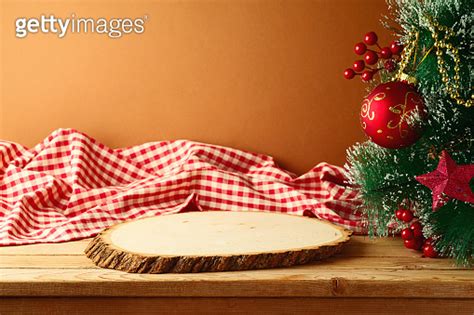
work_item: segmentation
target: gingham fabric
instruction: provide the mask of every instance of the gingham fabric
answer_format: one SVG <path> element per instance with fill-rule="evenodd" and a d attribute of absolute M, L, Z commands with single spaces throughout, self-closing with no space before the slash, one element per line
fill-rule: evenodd
<path fill-rule="evenodd" d="M 185 211 L 207 211 L 212 210 L 281 212 L 322 218 L 359 232 L 364 232 L 361 216 L 353 211 L 359 203 L 356 191 L 344 185 L 344 176 L 341 168 L 321 163 L 302 176 L 297 177 L 279 168 L 271 157 L 224 147 L 182 140 L 154 142 L 123 149 L 111 149 L 84 134 L 71 129 L 61 129 L 54 132 L 41 143 L 31 149 L 12 142 L 0 141 L 0 245 L 12 245 L 69 241 L 93 236 L 105 228 L 126 220 Z"/>

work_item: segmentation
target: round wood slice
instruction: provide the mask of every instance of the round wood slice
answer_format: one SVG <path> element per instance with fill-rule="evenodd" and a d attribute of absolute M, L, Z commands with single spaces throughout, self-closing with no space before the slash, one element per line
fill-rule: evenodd
<path fill-rule="evenodd" d="M 94 238 L 85 250 L 86 255 L 98 266 L 136 273 L 175 273 L 241 270 L 280 267 L 302 264 L 329 257 L 341 251 L 343 245 L 350 239 L 351 231 L 319 219 L 283 214 L 259 212 L 206 211 L 208 212 L 191 212 L 153 217 L 122 223 L 105 230 Z"/>

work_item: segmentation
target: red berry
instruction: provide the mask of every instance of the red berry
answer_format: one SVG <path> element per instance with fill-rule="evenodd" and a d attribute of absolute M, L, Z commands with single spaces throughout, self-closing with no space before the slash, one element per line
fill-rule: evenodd
<path fill-rule="evenodd" d="M 367 50 L 367 48 L 365 44 L 361 42 L 359 43 L 357 43 L 354 47 L 354 52 L 358 55 L 363 55 Z"/>
<path fill-rule="evenodd" d="M 414 239 L 415 241 L 414 248 L 415 250 L 419 250 L 421 249 L 423 245 L 423 241 L 424 241 L 422 237 L 420 238 L 415 237 Z"/>
<path fill-rule="evenodd" d="M 395 71 L 396 67 L 396 66 L 395 62 L 391 59 L 389 59 L 384 62 L 384 67 L 387 71 L 391 72 Z"/>
<path fill-rule="evenodd" d="M 414 238 L 414 234 L 412 230 L 408 228 L 406 228 L 401 231 L 401 236 L 403 240 L 410 240 Z"/>
<path fill-rule="evenodd" d="M 414 229 L 413 232 L 414 237 L 416 238 L 423 237 L 423 233 L 421 229 Z"/>
<path fill-rule="evenodd" d="M 390 49 L 392 53 L 393 54 L 398 55 L 402 52 L 404 47 L 396 41 L 393 41 L 391 44 Z"/>
<path fill-rule="evenodd" d="M 403 209 L 399 209 L 395 211 L 396 218 L 400 220 L 401 220 L 402 214 L 404 210 Z"/>
<path fill-rule="evenodd" d="M 415 238 L 418 238 L 423 236 L 421 223 L 418 221 L 414 222 L 410 225 L 410 228 L 413 232 Z"/>
<path fill-rule="evenodd" d="M 410 224 L 410 229 L 415 230 L 420 230 L 420 231 L 422 230 L 422 226 L 420 222 L 418 221 L 416 221 Z"/>
<path fill-rule="evenodd" d="M 349 68 L 345 70 L 344 73 L 344 77 L 347 79 L 352 79 L 355 75 L 355 74 L 354 70 L 353 70 Z"/>
<path fill-rule="evenodd" d="M 363 70 L 365 68 L 365 64 L 363 60 L 358 60 L 354 62 L 353 67 L 354 70 L 359 72 Z"/>
<path fill-rule="evenodd" d="M 432 258 L 436 258 L 438 255 L 434 247 L 431 243 L 431 242 L 426 241 L 423 246 L 423 255 L 426 257 Z"/>
<path fill-rule="evenodd" d="M 411 238 L 413 239 L 405 240 L 404 241 L 404 245 L 405 247 L 410 249 L 417 250 L 421 249 L 421 248 L 423 244 L 423 239 L 421 238 Z"/>
<path fill-rule="evenodd" d="M 366 34 L 364 38 L 364 42 L 368 45 L 373 45 L 377 43 L 378 38 L 375 32 L 370 32 Z"/>
<path fill-rule="evenodd" d="M 408 240 L 404 240 L 404 246 L 409 249 L 415 249 L 415 239 L 412 239 Z"/>
<path fill-rule="evenodd" d="M 401 215 L 401 219 L 402 221 L 407 223 L 411 221 L 413 219 L 413 215 L 412 211 L 408 210 L 403 210 L 403 211 Z"/>
<path fill-rule="evenodd" d="M 373 77 L 373 72 L 368 70 L 367 70 L 363 72 L 361 76 L 361 79 L 366 82 L 371 80 Z"/>
<path fill-rule="evenodd" d="M 374 65 L 378 60 L 378 56 L 375 52 L 371 51 L 368 51 L 364 57 L 365 62 L 370 65 Z"/>
<path fill-rule="evenodd" d="M 389 47 L 385 47 L 381 49 L 380 54 L 381 52 L 381 57 L 384 59 L 388 59 L 392 57 L 392 53 Z"/>

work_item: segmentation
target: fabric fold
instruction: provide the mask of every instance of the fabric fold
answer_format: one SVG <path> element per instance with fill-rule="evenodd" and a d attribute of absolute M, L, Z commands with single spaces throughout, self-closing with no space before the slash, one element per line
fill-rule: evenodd
<path fill-rule="evenodd" d="M 263 211 L 312 216 L 325 219 L 350 229 L 357 233 L 365 233 L 364 220 L 354 211 L 360 204 L 357 190 L 346 185 L 342 168 L 322 162 L 306 173 L 298 177 L 278 167 L 272 158 L 268 156 L 225 147 L 184 140 L 153 142 L 127 148 L 111 149 L 82 133 L 72 129 L 58 129 L 34 148 L 28 149 L 12 142 L 0 141 L 0 246 L 69 241 L 94 236 L 105 228 L 122 221 L 183 211 Z"/>

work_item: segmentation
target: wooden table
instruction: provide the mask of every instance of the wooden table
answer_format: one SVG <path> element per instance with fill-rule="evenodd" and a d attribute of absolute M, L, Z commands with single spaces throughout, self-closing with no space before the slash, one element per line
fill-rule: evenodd
<path fill-rule="evenodd" d="M 209 313 L 214 312 L 261 313 L 338 313 L 379 314 L 383 313 L 474 314 L 474 272 L 455 268 L 451 260 L 421 258 L 419 254 L 404 248 L 400 239 L 381 239 L 373 241 L 361 236 L 353 238 L 341 255 L 322 262 L 290 268 L 236 272 L 189 274 L 167 274 L 155 275 L 129 274 L 117 271 L 98 268 L 82 254 L 88 240 L 58 244 L 43 244 L 0 248 L 0 314 L 21 313 L 28 311 L 32 313 L 118 313 L 143 314 L 161 311 L 165 313 Z"/>

